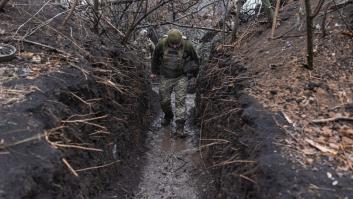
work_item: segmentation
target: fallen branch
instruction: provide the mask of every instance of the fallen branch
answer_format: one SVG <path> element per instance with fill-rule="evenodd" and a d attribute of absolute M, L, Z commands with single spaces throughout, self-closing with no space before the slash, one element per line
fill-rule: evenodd
<path fill-rule="evenodd" d="M 343 120 L 349 121 L 353 121 L 353 117 L 338 116 L 338 117 L 327 118 L 325 119 L 320 119 L 312 120 L 312 123 L 323 123 L 336 121 Z"/>

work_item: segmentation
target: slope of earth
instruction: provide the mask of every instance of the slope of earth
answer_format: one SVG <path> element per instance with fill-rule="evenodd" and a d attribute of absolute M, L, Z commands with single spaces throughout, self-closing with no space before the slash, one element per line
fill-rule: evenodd
<path fill-rule="evenodd" d="M 325 4 L 328 8 L 325 30 L 326 37 L 322 37 L 322 29 L 315 30 L 314 51 L 314 71 L 304 68 L 306 51 L 305 22 L 302 16 L 298 15 L 300 6 L 299 2 L 292 2 L 280 9 L 280 23 L 276 29 L 274 39 L 269 39 L 271 32 L 267 25 L 251 20 L 240 27 L 237 40 L 233 43 L 216 47 L 211 60 L 203 69 L 198 81 L 197 111 L 204 145 L 213 145 L 204 149 L 209 155 L 209 163 L 218 179 L 218 187 L 225 198 L 351 198 L 353 191 L 351 185 L 353 181 L 352 174 L 353 155 L 352 140 L 353 136 L 352 123 L 353 66 L 352 37 L 352 3 L 335 7 L 332 3 Z M 321 12 L 314 22 L 315 28 L 321 23 L 325 12 Z"/>
<path fill-rule="evenodd" d="M 295 159 L 305 166 L 317 161 L 332 166 L 342 173 L 346 171 L 353 172 L 353 130 L 352 119 L 353 93 L 353 39 L 352 34 L 353 24 L 347 22 L 353 22 L 352 12 L 353 7 L 352 3 L 336 11 L 336 7 L 330 3 L 326 3 L 313 24 L 320 30 L 315 29 L 314 44 L 314 70 L 308 70 L 304 67 L 306 60 L 306 33 L 305 28 L 299 26 L 305 26 L 305 21 L 301 20 L 297 27 L 298 18 L 296 14 L 300 6 L 299 2 L 295 2 L 281 9 L 281 21 L 275 33 L 275 39 L 268 39 L 271 31 L 261 26 L 250 28 L 248 34 L 253 35 L 244 41 L 240 48 L 234 50 L 243 57 L 249 73 L 254 77 L 250 82 L 247 92 L 272 112 L 281 112 L 285 117 L 289 125 L 285 127 L 292 136 L 285 143 L 297 149 L 306 155 L 303 159 Z M 323 33 L 322 22 L 326 6 L 328 10 L 325 25 L 325 37 Z M 328 162 L 322 162 L 321 155 L 326 155 Z M 328 122 L 321 119 L 329 119 Z"/>
<path fill-rule="evenodd" d="M 123 187 L 118 194 L 127 198 L 138 185 L 138 170 L 134 161 L 141 152 L 145 129 L 148 125 L 148 95 L 150 88 L 144 74 L 144 66 L 130 47 L 118 45 L 114 38 L 99 37 L 91 32 L 88 24 L 78 16 L 72 16 L 65 26 L 60 26 L 68 11 L 48 1 L 11 1 L 0 14 L 0 41 L 17 47 L 16 58 L 10 61 L 0 63 L 0 169 L 0 198 L 93 198 L 98 194 L 116 184 L 130 184 L 127 189 Z M 134 179 L 128 174 L 133 172 L 137 175 Z"/>

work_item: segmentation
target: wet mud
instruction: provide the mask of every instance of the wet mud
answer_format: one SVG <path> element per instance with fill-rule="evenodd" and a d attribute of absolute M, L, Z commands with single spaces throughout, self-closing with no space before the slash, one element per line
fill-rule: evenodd
<path fill-rule="evenodd" d="M 195 96 L 192 94 L 188 94 L 187 101 L 188 119 L 186 123 L 185 130 L 189 137 L 183 139 L 175 137 L 175 123 L 167 127 L 161 127 L 160 122 L 163 114 L 160 110 L 158 98 L 153 100 L 156 111 L 156 115 L 151 129 L 147 134 L 146 146 L 148 150 L 145 156 L 145 165 L 142 170 L 141 182 L 134 198 L 139 199 L 149 199 L 166 198 L 185 199 L 208 198 L 215 198 L 209 193 L 214 193 L 214 182 L 211 176 L 204 167 L 202 159 L 200 157 L 197 145 L 197 129 L 192 125 L 191 118 L 191 113 L 194 107 L 194 100 Z M 156 85 L 153 90 L 158 93 Z"/>

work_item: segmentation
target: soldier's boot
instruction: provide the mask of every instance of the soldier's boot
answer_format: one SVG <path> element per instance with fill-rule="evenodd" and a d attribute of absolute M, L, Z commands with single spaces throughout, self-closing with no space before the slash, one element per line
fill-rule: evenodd
<path fill-rule="evenodd" d="M 184 131 L 185 120 L 176 120 L 176 136 L 182 138 L 183 138 L 187 137 L 187 135 Z"/>

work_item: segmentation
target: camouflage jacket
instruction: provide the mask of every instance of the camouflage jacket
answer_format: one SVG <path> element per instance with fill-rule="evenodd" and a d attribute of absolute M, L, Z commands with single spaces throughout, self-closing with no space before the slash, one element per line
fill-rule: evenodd
<path fill-rule="evenodd" d="M 183 39 L 182 42 L 182 46 L 176 51 L 183 51 L 182 54 L 182 63 L 181 70 L 172 70 L 168 69 L 168 67 L 163 64 L 165 60 L 165 51 L 169 48 L 166 43 L 166 38 L 162 38 L 157 44 L 152 57 L 152 64 L 151 62 L 152 69 L 152 73 L 159 75 L 162 75 L 168 78 L 172 78 L 187 74 L 190 75 L 190 74 L 196 77 L 197 74 L 199 69 L 199 60 L 196 52 L 193 47 L 191 42 L 189 40 Z"/>

